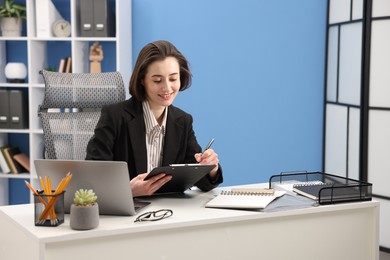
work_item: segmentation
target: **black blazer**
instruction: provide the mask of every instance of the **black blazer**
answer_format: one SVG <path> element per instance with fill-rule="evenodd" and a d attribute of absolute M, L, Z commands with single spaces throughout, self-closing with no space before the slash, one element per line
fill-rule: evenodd
<path fill-rule="evenodd" d="M 91 139 L 87 147 L 87 160 L 100 160 L 123 161 L 127 162 L 129 173 L 131 179 L 137 176 L 138 174 L 147 172 L 147 156 L 145 131 L 142 103 L 131 97 L 129 100 L 115 104 L 103 107 L 100 118 L 97 124 L 94 135 Z M 170 164 L 183 163 L 195 163 L 194 154 L 202 151 L 196 139 L 192 124 L 193 120 L 191 115 L 171 105 L 169 109 L 166 125 L 163 153 L 163 158 L 162 165 L 165 166 Z M 217 177 L 213 180 L 207 175 L 195 185 L 205 191 L 211 190 L 220 184 L 223 180 L 221 167 L 219 166 Z"/>

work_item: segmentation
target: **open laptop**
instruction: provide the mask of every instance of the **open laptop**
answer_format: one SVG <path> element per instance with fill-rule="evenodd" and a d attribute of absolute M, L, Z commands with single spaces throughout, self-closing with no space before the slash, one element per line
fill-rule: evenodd
<path fill-rule="evenodd" d="M 61 179 L 65 177 L 68 172 L 72 172 L 72 178 L 65 189 L 64 201 L 65 213 L 70 213 L 70 207 L 73 202 L 75 191 L 79 189 L 93 189 L 97 197 L 97 201 L 99 206 L 99 213 L 102 215 L 121 215 L 128 216 L 135 215 L 137 211 L 148 204 L 150 202 L 141 202 L 133 200 L 131 188 L 129 182 L 130 181 L 126 162 L 110 161 L 101 161 L 63 160 L 41 159 L 36 159 L 34 162 L 38 177 L 42 177 L 49 176 L 53 189 L 60 183 Z"/>

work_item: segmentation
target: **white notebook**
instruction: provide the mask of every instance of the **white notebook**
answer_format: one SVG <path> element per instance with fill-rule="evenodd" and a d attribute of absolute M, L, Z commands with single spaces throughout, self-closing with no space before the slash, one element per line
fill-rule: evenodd
<path fill-rule="evenodd" d="M 205 205 L 205 207 L 212 208 L 242 209 L 263 209 L 267 207 L 272 201 L 286 193 L 286 191 L 271 190 L 265 189 L 247 189 L 243 190 L 238 188 L 237 190 L 223 191 Z"/>

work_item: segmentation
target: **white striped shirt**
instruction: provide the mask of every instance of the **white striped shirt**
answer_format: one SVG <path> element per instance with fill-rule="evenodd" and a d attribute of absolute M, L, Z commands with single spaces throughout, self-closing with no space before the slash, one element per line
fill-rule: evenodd
<path fill-rule="evenodd" d="M 147 159 L 147 171 L 149 172 L 154 168 L 162 165 L 163 152 L 164 140 L 166 124 L 168 109 L 168 107 L 165 109 L 161 127 L 158 123 L 154 115 L 151 110 L 147 100 L 142 103 L 143 108 L 143 112 L 146 129 L 146 137 Z"/>

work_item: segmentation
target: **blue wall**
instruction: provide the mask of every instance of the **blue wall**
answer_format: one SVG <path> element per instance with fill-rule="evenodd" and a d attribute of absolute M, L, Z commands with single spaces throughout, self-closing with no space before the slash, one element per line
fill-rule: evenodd
<path fill-rule="evenodd" d="M 133 0 L 133 65 L 137 55 L 142 47 L 149 42 L 164 38 L 174 43 L 190 61 L 193 74 L 193 83 L 191 88 L 179 94 L 174 104 L 194 115 L 194 126 L 199 143 L 204 147 L 211 137 L 215 138 L 214 148 L 218 153 L 224 170 L 225 180 L 224 185 L 229 185 L 268 181 L 269 176 L 283 171 L 306 170 L 322 170 L 323 107 L 327 0 L 321 0 L 193 0 Z"/>

